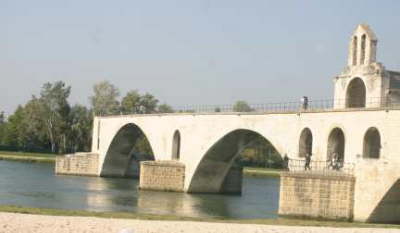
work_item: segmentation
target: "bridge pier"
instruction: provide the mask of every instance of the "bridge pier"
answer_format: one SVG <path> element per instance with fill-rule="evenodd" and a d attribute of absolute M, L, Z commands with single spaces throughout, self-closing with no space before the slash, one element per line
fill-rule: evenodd
<path fill-rule="evenodd" d="M 185 166 L 184 164 L 174 160 L 165 160 L 163 161 L 144 161 L 140 163 L 140 175 L 139 188 L 145 190 L 168 191 L 181 192 L 185 192 L 185 173 Z M 233 166 L 229 171 L 219 189 L 215 191 L 209 191 L 209 189 L 205 189 L 198 193 L 215 193 L 236 194 L 240 194 L 242 190 L 242 174 L 243 169 L 240 167 Z M 192 191 L 191 191 L 191 193 L 197 193 Z"/>
<path fill-rule="evenodd" d="M 311 165 L 311 170 L 304 170 L 304 166 L 294 167 L 288 167 L 292 170 L 281 173 L 279 215 L 319 218 L 365 222 L 384 223 L 389 223 L 400 224 L 400 179 L 398 170 L 400 164 L 370 159 L 359 159 L 353 168 L 346 170 L 345 166 L 338 170 L 333 170 L 327 167 Z"/>
<path fill-rule="evenodd" d="M 71 175 L 92 176 L 99 176 L 98 165 L 99 159 L 99 155 L 95 153 L 91 153 L 81 152 L 83 153 L 70 154 L 62 156 L 57 156 L 56 159 L 55 169 L 55 173 L 59 175 Z"/>
<path fill-rule="evenodd" d="M 304 171 L 302 172 L 283 172 L 281 176 L 279 214 L 281 215 L 307 217 L 343 220 L 353 220 L 354 193 L 355 177 L 343 175 L 339 173 L 326 174 Z"/>
<path fill-rule="evenodd" d="M 140 177 L 139 188 L 145 190 L 169 191 L 182 192 L 184 191 L 185 169 L 185 165 L 177 161 L 171 160 L 166 160 L 164 161 L 144 161 L 140 163 Z"/>

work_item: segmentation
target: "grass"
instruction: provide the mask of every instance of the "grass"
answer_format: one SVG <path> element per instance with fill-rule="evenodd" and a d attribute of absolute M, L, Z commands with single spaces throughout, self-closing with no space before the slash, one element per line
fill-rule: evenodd
<path fill-rule="evenodd" d="M 55 156 L 57 156 L 53 154 L 39 153 L 17 152 L 4 151 L 0 151 L 0 160 L 7 160 L 18 161 L 33 162 L 37 162 L 54 163 L 55 161 Z"/>
<path fill-rule="evenodd" d="M 311 220 L 291 218 L 265 219 L 239 219 L 217 218 L 198 218 L 169 215 L 163 215 L 141 214 L 125 212 L 97 212 L 81 210 L 48 209 L 44 208 L 40 208 L 4 205 L 0 205 L 0 212 L 6 212 L 41 215 L 60 216 L 72 216 L 93 217 L 108 218 L 129 219 L 152 220 L 177 221 L 188 221 L 205 222 L 228 223 L 250 224 L 273 225 L 298 226 L 309 226 L 332 227 L 361 228 L 395 228 L 400 229 L 400 225 L 380 224 L 376 224 L 353 222 L 343 222 L 320 220 Z"/>
<path fill-rule="evenodd" d="M 281 169 L 265 168 L 248 167 L 244 167 L 243 172 L 243 173 L 245 176 L 262 177 L 279 177 L 282 170 Z"/>

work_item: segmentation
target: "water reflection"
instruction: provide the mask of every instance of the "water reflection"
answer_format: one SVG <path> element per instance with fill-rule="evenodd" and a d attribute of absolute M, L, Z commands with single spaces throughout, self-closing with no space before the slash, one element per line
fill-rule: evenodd
<path fill-rule="evenodd" d="M 95 211 L 122 211 L 153 214 L 170 214 L 182 216 L 201 217 L 265 218 L 273 218 L 277 217 L 279 194 L 279 179 L 273 178 L 264 179 L 256 178 L 245 178 L 243 184 L 243 192 L 241 196 L 216 195 L 208 194 L 192 194 L 168 192 L 141 191 L 137 189 L 138 181 L 133 179 L 125 179 L 70 176 L 54 176 L 53 171 L 53 166 L 48 164 L 35 164 L 15 162 L 0 161 L 0 204 L 22 205 L 48 208 L 81 209 Z"/>

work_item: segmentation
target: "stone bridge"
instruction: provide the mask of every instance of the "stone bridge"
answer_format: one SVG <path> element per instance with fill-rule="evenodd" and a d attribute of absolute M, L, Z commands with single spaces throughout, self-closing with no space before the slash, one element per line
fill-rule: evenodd
<path fill-rule="evenodd" d="M 255 137 L 262 136 L 272 144 L 281 156 L 286 155 L 293 159 L 303 158 L 307 154 L 312 154 L 312 161 L 327 161 L 333 153 L 337 153 L 342 161 L 354 164 L 354 173 L 347 179 L 339 175 L 319 176 L 282 174 L 280 212 L 284 214 L 306 215 L 352 219 L 366 221 L 400 222 L 400 107 L 400 72 L 390 71 L 376 61 L 377 38 L 368 25 L 359 25 L 350 39 L 348 66 L 334 79 L 334 102 L 331 109 L 315 110 L 303 103 L 302 108 L 291 112 L 209 113 L 182 113 L 143 115 L 129 115 L 94 117 L 92 150 L 89 162 L 79 159 L 61 160 L 57 161 L 56 172 L 61 173 L 64 167 L 74 167 L 75 171 L 70 173 L 103 176 L 124 176 L 128 174 L 132 156 L 132 148 L 140 134 L 146 136 L 156 161 L 169 160 L 178 161 L 179 180 L 174 181 L 174 174 L 161 175 L 155 180 L 160 179 L 181 185 L 180 191 L 217 193 L 221 191 L 235 159 L 240 153 Z"/>
<path fill-rule="evenodd" d="M 130 152 L 135 142 L 135 135 L 143 132 L 150 144 L 156 160 L 178 160 L 185 165 L 185 175 L 184 190 L 188 192 L 219 192 L 224 178 L 238 154 L 255 136 L 260 135 L 270 142 L 281 155 L 287 154 L 291 158 L 302 158 L 306 149 L 313 154 L 312 160 L 327 160 L 333 151 L 340 152 L 346 162 L 352 162 L 356 163 L 367 162 L 378 169 L 391 166 L 400 163 L 400 110 L 374 110 L 370 109 L 362 111 L 341 111 L 305 112 L 274 114 L 178 114 L 146 115 L 136 115 L 101 117 L 96 117 L 94 121 L 92 153 L 99 154 L 98 176 L 125 176 L 130 157 Z M 369 149 L 377 145 L 380 146 L 378 154 L 368 155 Z M 368 132 L 374 132 L 376 136 L 370 137 Z M 306 142 L 311 146 L 307 149 Z"/>
<path fill-rule="evenodd" d="M 333 152 L 339 153 L 346 163 L 353 163 L 355 167 L 352 175 L 355 181 L 347 192 L 350 210 L 346 209 L 349 218 L 362 221 L 398 221 L 400 213 L 400 109 L 370 108 L 366 109 L 356 109 L 265 114 L 238 113 L 222 114 L 183 114 L 129 115 L 98 117 L 94 119 L 92 154 L 96 154 L 97 166 L 92 175 L 103 176 L 125 176 L 131 161 L 131 151 L 137 135 L 144 134 L 150 145 L 156 160 L 175 160 L 184 165 L 183 191 L 195 193 L 200 192 L 216 193 L 220 192 L 225 179 L 236 157 L 255 137 L 260 135 L 270 142 L 281 155 L 287 154 L 291 159 L 301 159 L 305 153 L 312 153 L 312 161 L 326 161 Z M 337 182 L 345 182 L 340 177 Z M 283 192 L 281 186 L 281 205 Z"/>

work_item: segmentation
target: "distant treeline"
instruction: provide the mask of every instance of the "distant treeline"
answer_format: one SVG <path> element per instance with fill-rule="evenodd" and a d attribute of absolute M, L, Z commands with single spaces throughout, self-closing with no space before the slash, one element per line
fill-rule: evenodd
<path fill-rule="evenodd" d="M 94 85 L 89 107 L 78 104 L 72 105 L 68 101 L 71 91 L 71 86 L 67 86 L 63 81 L 58 81 L 53 83 L 45 83 L 42 87 L 39 96 L 32 95 L 31 99 L 23 105 L 19 105 L 13 114 L 6 117 L 4 113 L 0 111 L 0 150 L 15 151 L 61 153 L 59 154 L 80 151 L 90 151 L 93 119 L 94 115 L 129 114 L 173 113 L 174 109 L 166 103 L 159 104 L 159 100 L 149 93 L 141 94 L 136 90 L 131 90 L 122 98 L 120 98 L 120 90 L 107 81 L 100 82 Z M 254 166 L 280 167 L 280 157 L 269 143 L 257 143 L 243 151 L 241 157 L 238 161 L 241 165 Z M 251 109 L 247 103 L 243 101 L 237 101 L 233 108 L 234 111 L 242 112 L 251 111 Z M 140 142 L 139 149 L 143 151 L 150 151 L 147 143 Z"/>

